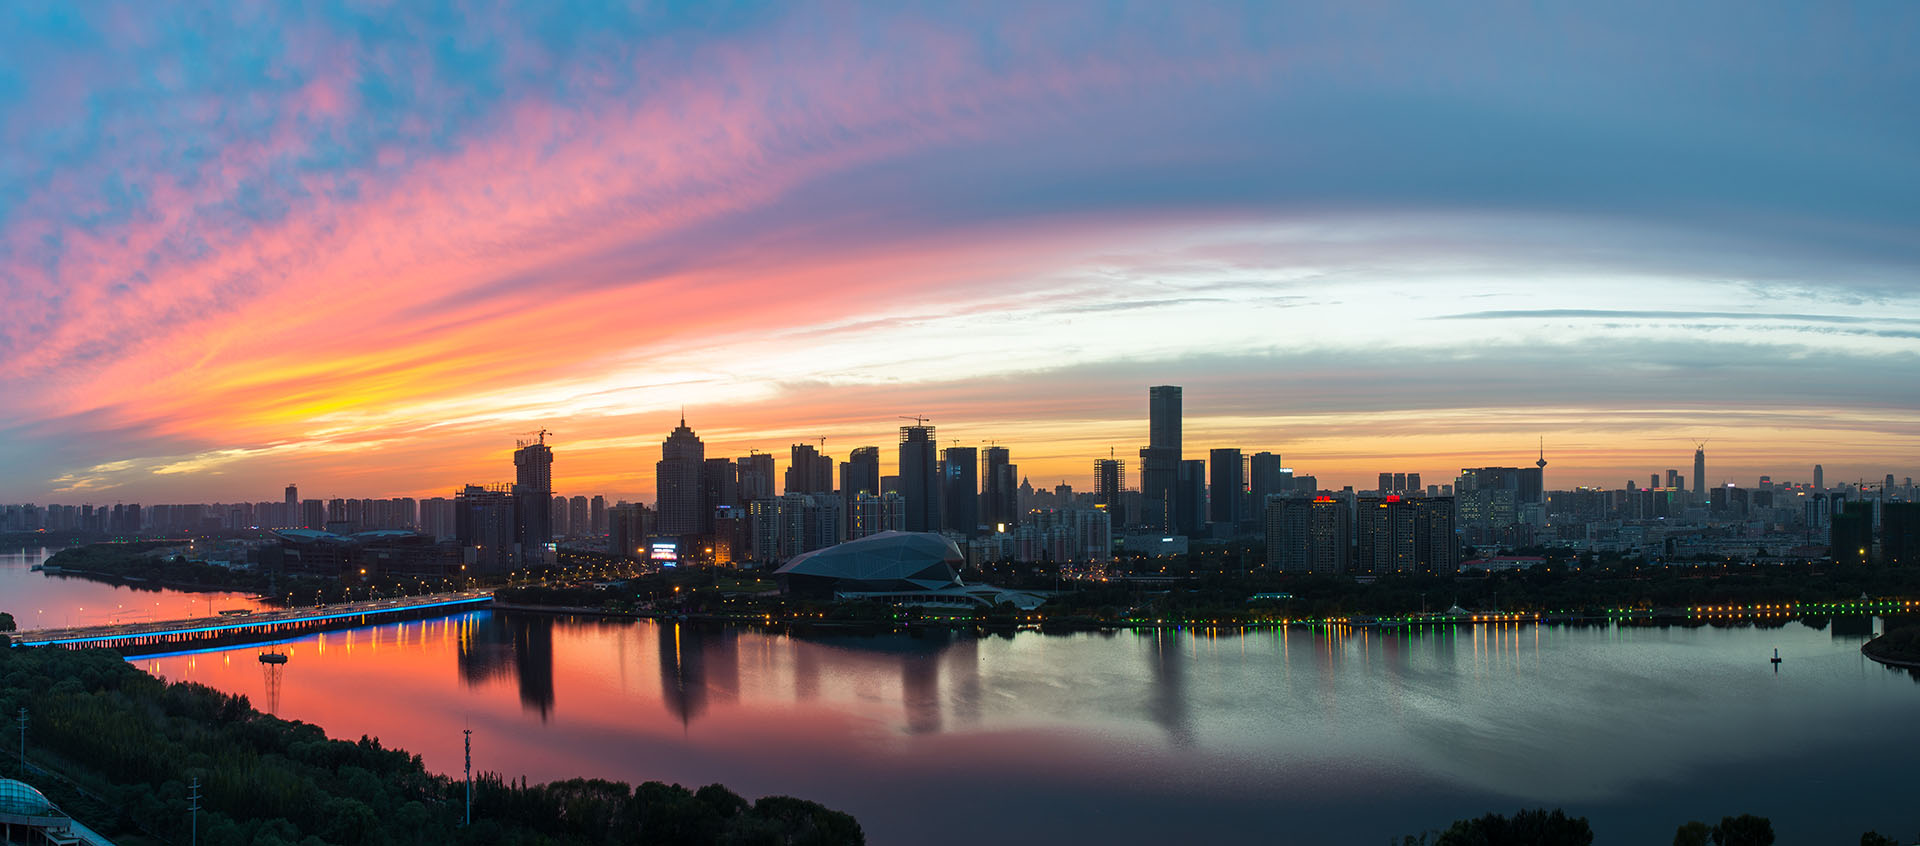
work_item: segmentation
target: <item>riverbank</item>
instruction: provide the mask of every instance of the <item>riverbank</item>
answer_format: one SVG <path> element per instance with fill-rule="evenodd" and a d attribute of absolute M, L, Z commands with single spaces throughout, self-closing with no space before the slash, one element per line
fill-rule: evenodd
<path fill-rule="evenodd" d="M 1920 670 L 1920 626 L 1911 626 L 1890 631 L 1861 645 L 1861 652 L 1870 659 L 1889 666 Z"/>
<path fill-rule="evenodd" d="M 32 649 L 0 653 L 0 708 L 10 714 L 25 707 L 30 719 L 25 754 L 36 770 L 26 775 L 87 825 L 124 842 L 183 842 L 188 838 L 187 779 L 198 779 L 203 806 L 198 823 L 203 842 L 295 843 L 314 838 L 327 843 L 598 844 L 614 836 L 621 842 L 762 842 L 865 843 L 861 827 L 851 816 L 808 801 L 775 795 L 751 802 L 716 784 L 694 790 L 652 781 L 635 787 L 616 781 L 569 780 L 527 787 L 490 773 L 477 774 L 473 786 L 473 825 L 462 825 L 467 783 L 426 770 L 420 757 L 363 736 L 358 742 L 329 739 L 319 726 L 283 720 L 253 709 L 247 699 L 190 683 L 168 683 L 142 671 L 111 651 Z"/>

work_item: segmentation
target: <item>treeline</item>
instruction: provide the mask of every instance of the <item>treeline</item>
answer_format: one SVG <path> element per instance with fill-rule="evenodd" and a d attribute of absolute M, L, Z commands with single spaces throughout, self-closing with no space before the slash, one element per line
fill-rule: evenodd
<path fill-rule="evenodd" d="M 1389 842 L 1389 846 L 1591 846 L 1595 834 L 1586 818 L 1569 816 L 1562 810 L 1531 809 L 1517 812 L 1512 817 L 1496 814 L 1456 821 L 1444 831 L 1411 835 Z M 1690 821 L 1679 826 L 1672 842 L 1675 846 L 1773 846 L 1776 836 L 1769 818 L 1746 814 L 1724 817 L 1718 824 Z M 1898 841 L 1873 830 L 1860 835 L 1859 846 L 1899 846 Z"/>
<path fill-rule="evenodd" d="M 256 569 L 238 569 L 188 560 L 183 557 L 156 554 L 154 550 L 180 545 L 178 541 L 140 542 L 96 544 L 66 548 L 55 553 L 45 562 L 48 566 L 95 575 L 106 575 L 121 579 L 135 579 L 167 584 L 249 591 L 263 591 L 269 584 L 269 575 Z"/>
<path fill-rule="evenodd" d="M 804 800 L 773 796 L 750 803 L 715 784 L 696 791 L 650 781 L 636 789 L 618 782 L 577 781 L 517 786 L 491 775 L 476 779 L 473 826 L 463 826 L 465 783 L 428 772 L 418 757 L 363 737 L 357 743 L 328 739 L 318 727 L 258 713 L 245 700 L 197 684 L 161 682 L 104 650 L 67 651 L 42 648 L 0 651 L 0 713 L 29 708 L 28 758 L 58 774 L 31 772 L 26 777 L 87 824 L 107 834 L 185 842 L 188 838 L 187 781 L 198 777 L 202 796 L 200 842 L 208 844 L 530 844 L 860 844 L 864 837 L 853 817 Z"/>

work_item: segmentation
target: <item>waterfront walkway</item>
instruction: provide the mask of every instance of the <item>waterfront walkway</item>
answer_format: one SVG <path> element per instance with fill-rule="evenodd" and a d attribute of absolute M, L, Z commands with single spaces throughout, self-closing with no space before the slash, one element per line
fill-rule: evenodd
<path fill-rule="evenodd" d="M 255 612 L 244 615 L 226 615 L 175 620 L 12 632 L 12 646 L 109 647 L 130 655 L 280 639 L 315 632 L 457 613 L 485 606 L 493 601 L 491 591 L 467 591 Z"/>

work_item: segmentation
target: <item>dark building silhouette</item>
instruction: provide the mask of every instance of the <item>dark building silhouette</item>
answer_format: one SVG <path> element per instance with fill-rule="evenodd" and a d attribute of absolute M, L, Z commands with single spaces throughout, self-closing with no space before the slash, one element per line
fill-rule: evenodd
<path fill-rule="evenodd" d="M 1208 515 L 1210 522 L 1218 524 L 1236 525 L 1248 517 L 1243 512 L 1245 493 L 1244 467 L 1241 451 L 1236 448 L 1218 448 L 1210 451 L 1209 460 L 1211 478 Z"/>
<path fill-rule="evenodd" d="M 978 465 L 977 450 L 971 447 L 951 447 L 943 452 L 940 466 L 942 481 L 943 513 L 942 529 L 968 534 L 973 533 L 980 523 Z"/>
<path fill-rule="evenodd" d="M 1010 528 L 1019 524 L 1021 516 L 1018 499 L 1018 466 L 1011 463 L 1010 452 L 1006 447 L 990 446 L 984 451 L 982 469 L 982 510 L 983 522 L 990 527 L 996 528 L 1003 525 Z"/>
<path fill-rule="evenodd" d="M 1095 460 L 1095 490 L 1098 503 L 1107 510 L 1113 527 L 1118 529 L 1127 525 L 1127 516 L 1124 512 L 1122 495 L 1126 488 L 1125 461 L 1118 459 L 1111 458 Z"/>
<path fill-rule="evenodd" d="M 513 489 L 518 506 L 516 540 L 520 543 L 523 555 L 529 558 L 542 558 L 547 546 L 554 538 L 551 503 L 553 496 L 552 474 L 553 450 L 543 442 L 546 432 L 542 431 L 537 441 L 519 441 L 513 456 L 517 479 Z"/>
<path fill-rule="evenodd" d="M 687 425 L 684 417 L 663 443 L 661 460 L 656 464 L 657 508 L 657 530 L 661 535 L 684 536 L 705 534 L 711 514 L 703 508 L 703 489 L 701 477 L 704 467 L 704 444 Z"/>
<path fill-rule="evenodd" d="M 858 505 L 862 496 L 877 497 L 881 494 L 881 482 L 878 446 L 864 446 L 853 449 L 849 454 L 848 460 L 840 463 L 840 493 L 844 504 L 843 512 L 847 521 L 848 537 L 856 536 L 859 513 Z"/>
<path fill-rule="evenodd" d="M 1268 497 L 1291 492 L 1291 477 L 1285 473 L 1280 454 L 1265 451 L 1252 454 L 1249 459 L 1248 485 L 1253 516 L 1263 514 L 1264 505 Z"/>
<path fill-rule="evenodd" d="M 1873 507 L 1869 501 L 1844 502 L 1830 517 L 1830 557 L 1837 563 L 1863 564 L 1871 560 L 1872 550 Z"/>
<path fill-rule="evenodd" d="M 516 538 L 518 525 L 516 497 L 508 490 L 469 485 L 456 494 L 454 508 L 456 541 L 463 550 L 469 570 L 473 575 L 494 575 L 506 573 L 521 565 Z"/>
<path fill-rule="evenodd" d="M 1884 563 L 1896 566 L 1920 564 L 1920 503 L 1899 503 L 1889 502 L 1883 504 L 1881 510 L 1881 556 Z"/>
<path fill-rule="evenodd" d="M 1206 520 L 1207 490 L 1206 481 L 1207 461 L 1195 459 L 1178 462 L 1173 512 L 1174 532 L 1184 535 L 1197 535 L 1203 530 Z"/>
<path fill-rule="evenodd" d="M 1141 525 L 1153 531 L 1170 532 L 1178 530 L 1179 520 L 1175 518 L 1182 454 L 1182 389 L 1177 386 L 1154 386 L 1149 389 L 1149 445 L 1140 450 L 1142 506 Z"/>
<path fill-rule="evenodd" d="M 823 494 L 833 492 L 833 463 L 830 457 L 820 453 L 812 444 L 793 444 L 790 448 L 790 465 L 785 474 L 783 493 Z"/>
<path fill-rule="evenodd" d="M 905 502 L 905 531 L 914 532 L 939 531 L 942 523 L 941 495 L 942 489 L 935 438 L 935 427 L 926 425 L 900 427 L 899 454 L 899 490 Z"/>
<path fill-rule="evenodd" d="M 775 458 L 771 455 L 756 452 L 737 459 L 737 476 L 738 504 L 743 506 L 759 500 L 769 499 L 775 495 Z"/>

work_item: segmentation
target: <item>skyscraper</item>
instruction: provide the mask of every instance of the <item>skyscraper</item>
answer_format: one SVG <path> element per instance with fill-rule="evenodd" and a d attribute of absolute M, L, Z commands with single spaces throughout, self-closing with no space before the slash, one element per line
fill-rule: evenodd
<path fill-rule="evenodd" d="M 1708 503 L 1705 482 L 1705 465 L 1704 442 L 1696 448 L 1693 464 L 1693 501 L 1697 504 L 1704 505 Z"/>
<path fill-rule="evenodd" d="M 518 509 L 517 497 L 509 490 L 468 485 L 455 495 L 455 536 L 458 544 L 465 550 L 471 575 L 494 575 L 504 573 L 520 566 L 519 544 L 515 541 L 519 522 L 515 513 Z"/>
<path fill-rule="evenodd" d="M 298 492 L 296 484 L 288 484 L 285 489 L 284 512 L 276 525 L 286 527 L 292 527 L 300 524 L 300 518 Z"/>
<path fill-rule="evenodd" d="M 737 466 L 730 458 L 706 458 L 702 465 L 702 503 L 703 519 L 710 520 L 717 509 L 737 507 L 740 499 L 738 489 Z"/>
<path fill-rule="evenodd" d="M 707 531 L 702 509 L 703 491 L 701 481 L 704 462 L 704 444 L 688 426 L 683 417 L 662 445 L 662 459 L 656 464 L 657 508 L 656 529 L 661 535 L 675 536 L 698 535 Z"/>
<path fill-rule="evenodd" d="M 595 534 L 588 498 L 582 495 L 575 495 L 569 499 L 569 517 L 568 526 L 570 535 L 577 537 L 587 537 Z"/>
<path fill-rule="evenodd" d="M 1139 522 L 1152 531 L 1170 532 L 1177 530 L 1179 522 L 1174 516 L 1178 506 L 1176 493 L 1180 480 L 1180 463 L 1182 459 L 1182 389 L 1177 386 L 1155 386 L 1149 388 L 1149 445 L 1140 450 L 1143 511 Z"/>
<path fill-rule="evenodd" d="M 984 452 L 981 478 L 982 488 L 982 515 L 984 523 L 990 527 L 1006 526 L 1011 527 L 1019 524 L 1021 515 L 1018 506 L 1018 467 L 1011 462 L 1009 449 L 990 445 Z"/>
<path fill-rule="evenodd" d="M 1181 461 L 1177 463 L 1173 513 L 1174 531 L 1183 535 L 1197 535 L 1204 529 L 1207 511 L 1207 461 L 1195 459 Z"/>
<path fill-rule="evenodd" d="M 772 455 L 755 452 L 748 456 L 737 458 L 738 472 L 737 481 L 740 504 L 745 504 L 773 497 L 775 493 L 775 461 Z"/>
<path fill-rule="evenodd" d="M 1211 480 L 1209 502 L 1209 520 L 1214 523 L 1231 525 L 1239 523 L 1246 516 L 1241 511 L 1245 491 L 1244 474 L 1241 451 L 1236 448 L 1215 448 L 1209 454 Z"/>
<path fill-rule="evenodd" d="M 801 443 L 790 445 L 791 461 L 785 475 L 783 493 L 830 494 L 833 490 L 833 463 L 830 457 L 820 453 L 814 445 Z"/>
<path fill-rule="evenodd" d="M 1249 474 L 1248 483 L 1253 514 L 1260 515 L 1264 513 L 1266 498 L 1290 491 L 1290 480 L 1285 473 L 1280 454 L 1262 451 L 1249 457 Z"/>
<path fill-rule="evenodd" d="M 1816 492 L 1825 491 L 1823 465 L 1815 464 L 1813 470 L 1813 486 Z"/>
<path fill-rule="evenodd" d="M 860 528 L 857 524 L 863 515 L 858 506 L 862 496 L 877 497 L 881 494 L 880 483 L 879 450 L 874 445 L 854 448 L 849 454 L 848 460 L 840 463 L 840 492 L 844 505 L 843 511 L 848 522 L 847 537 L 854 538 L 866 536 L 855 532 Z"/>
<path fill-rule="evenodd" d="M 978 465 L 977 449 L 955 446 L 943 451 L 941 465 L 943 508 L 942 529 L 971 535 L 980 524 Z"/>
<path fill-rule="evenodd" d="M 1095 489 L 1098 503 L 1106 508 L 1111 518 L 1112 523 L 1117 526 L 1125 525 L 1122 503 L 1122 493 L 1125 489 L 1125 464 L 1123 460 L 1112 458 L 1095 460 Z"/>
<path fill-rule="evenodd" d="M 899 490 L 905 501 L 905 527 L 908 532 L 938 531 L 942 522 L 940 473 L 937 464 L 937 447 L 935 441 L 935 427 L 927 425 L 901 426 L 898 451 Z"/>
<path fill-rule="evenodd" d="M 544 552 L 546 544 L 553 540 L 551 509 L 553 450 L 543 442 L 547 433 L 542 430 L 537 440 L 519 440 L 513 458 L 516 470 L 516 481 L 513 489 L 518 505 L 518 528 L 515 539 L 522 545 L 522 555 L 531 558 Z"/>

